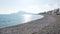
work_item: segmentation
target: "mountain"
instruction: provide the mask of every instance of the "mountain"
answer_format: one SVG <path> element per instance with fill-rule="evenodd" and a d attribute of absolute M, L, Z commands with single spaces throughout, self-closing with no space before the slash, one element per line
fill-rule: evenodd
<path fill-rule="evenodd" d="M 18 14 L 28 14 L 28 13 L 23 11 L 19 11 Z"/>
<path fill-rule="evenodd" d="M 23 11 L 19 11 L 19 12 L 15 14 L 33 14 L 28 12 Z"/>

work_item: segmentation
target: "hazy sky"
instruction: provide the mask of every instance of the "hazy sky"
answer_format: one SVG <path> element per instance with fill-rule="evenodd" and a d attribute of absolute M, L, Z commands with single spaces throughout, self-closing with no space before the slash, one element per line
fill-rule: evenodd
<path fill-rule="evenodd" d="M 24 11 L 32 13 L 36 13 L 46 11 L 58 8 L 60 8 L 60 0 L 0 0 L 0 14 L 7 13 L 12 13 L 20 11 Z"/>

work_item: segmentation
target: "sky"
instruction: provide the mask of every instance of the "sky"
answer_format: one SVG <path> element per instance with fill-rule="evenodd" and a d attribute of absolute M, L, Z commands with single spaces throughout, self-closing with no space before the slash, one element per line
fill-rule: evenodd
<path fill-rule="evenodd" d="M 60 8 L 60 0 L 0 0 L 0 14 L 6 14 L 15 13 L 19 11 L 23 11 L 31 13 L 33 13 L 38 14 L 36 13 L 47 11 L 52 10 L 58 8 Z"/>

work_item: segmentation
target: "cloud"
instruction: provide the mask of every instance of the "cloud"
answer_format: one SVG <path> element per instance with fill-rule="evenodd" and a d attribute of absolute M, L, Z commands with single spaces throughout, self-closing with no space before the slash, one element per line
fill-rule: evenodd
<path fill-rule="evenodd" d="M 58 3 L 49 3 L 45 4 L 40 7 L 43 12 L 46 11 L 53 10 L 59 8 L 60 8 L 60 4 Z"/>
<path fill-rule="evenodd" d="M 47 3 L 45 3 L 44 2 L 43 0 L 43 2 L 41 2 L 45 4 L 42 4 L 40 4 L 41 1 L 39 0 L 30 0 L 32 1 L 27 1 L 26 4 L 25 8 L 26 7 L 24 10 L 28 12 L 37 13 L 47 11 L 52 10 L 58 8 L 60 8 L 60 4 L 58 2 L 50 0 L 50 2 L 45 1 Z M 51 2 L 52 2 L 52 3 L 51 4 Z M 28 5 L 27 6 L 27 4 L 28 4 Z"/>
<path fill-rule="evenodd" d="M 7 14 L 14 13 L 14 11 L 12 10 L 0 10 L 0 14 Z"/>
<path fill-rule="evenodd" d="M 49 11 L 49 10 L 52 10 L 57 8 L 60 8 L 60 5 L 59 2 L 55 1 L 54 0 L 52 1 L 52 0 L 48 0 L 48 1 L 47 0 L 16 0 L 13 2 L 12 3 L 11 2 L 12 0 L 10 0 L 10 2 L 8 2 L 10 5 L 6 4 L 6 7 L 4 2 L 4 6 L 1 5 L 2 7 L 0 9 L 0 13 L 14 13 L 14 12 L 18 12 L 18 11 L 25 11 L 25 12 L 30 12 L 30 13 L 39 13 L 39 12 Z M 49 1 L 51 1 L 49 2 Z M 2 8 L 2 10 L 1 9 Z M 16 3 L 15 3 L 16 2 Z M 11 3 L 11 4 L 10 3 Z M 3 7 L 3 8 L 2 8 Z"/>

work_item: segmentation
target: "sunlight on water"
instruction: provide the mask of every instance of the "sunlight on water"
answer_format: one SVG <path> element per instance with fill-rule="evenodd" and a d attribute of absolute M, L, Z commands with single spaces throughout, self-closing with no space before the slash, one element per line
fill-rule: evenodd
<path fill-rule="evenodd" d="M 3 15 L 1 16 L 0 14 L 0 28 L 11 26 L 17 25 L 20 24 L 27 23 L 31 21 L 43 18 L 45 16 L 37 15 L 33 15 L 27 14 L 23 14 L 21 15 Z"/>
<path fill-rule="evenodd" d="M 26 14 L 22 16 L 24 16 L 24 18 L 25 21 L 23 22 L 27 22 L 31 20 L 31 16 L 33 15 Z"/>

